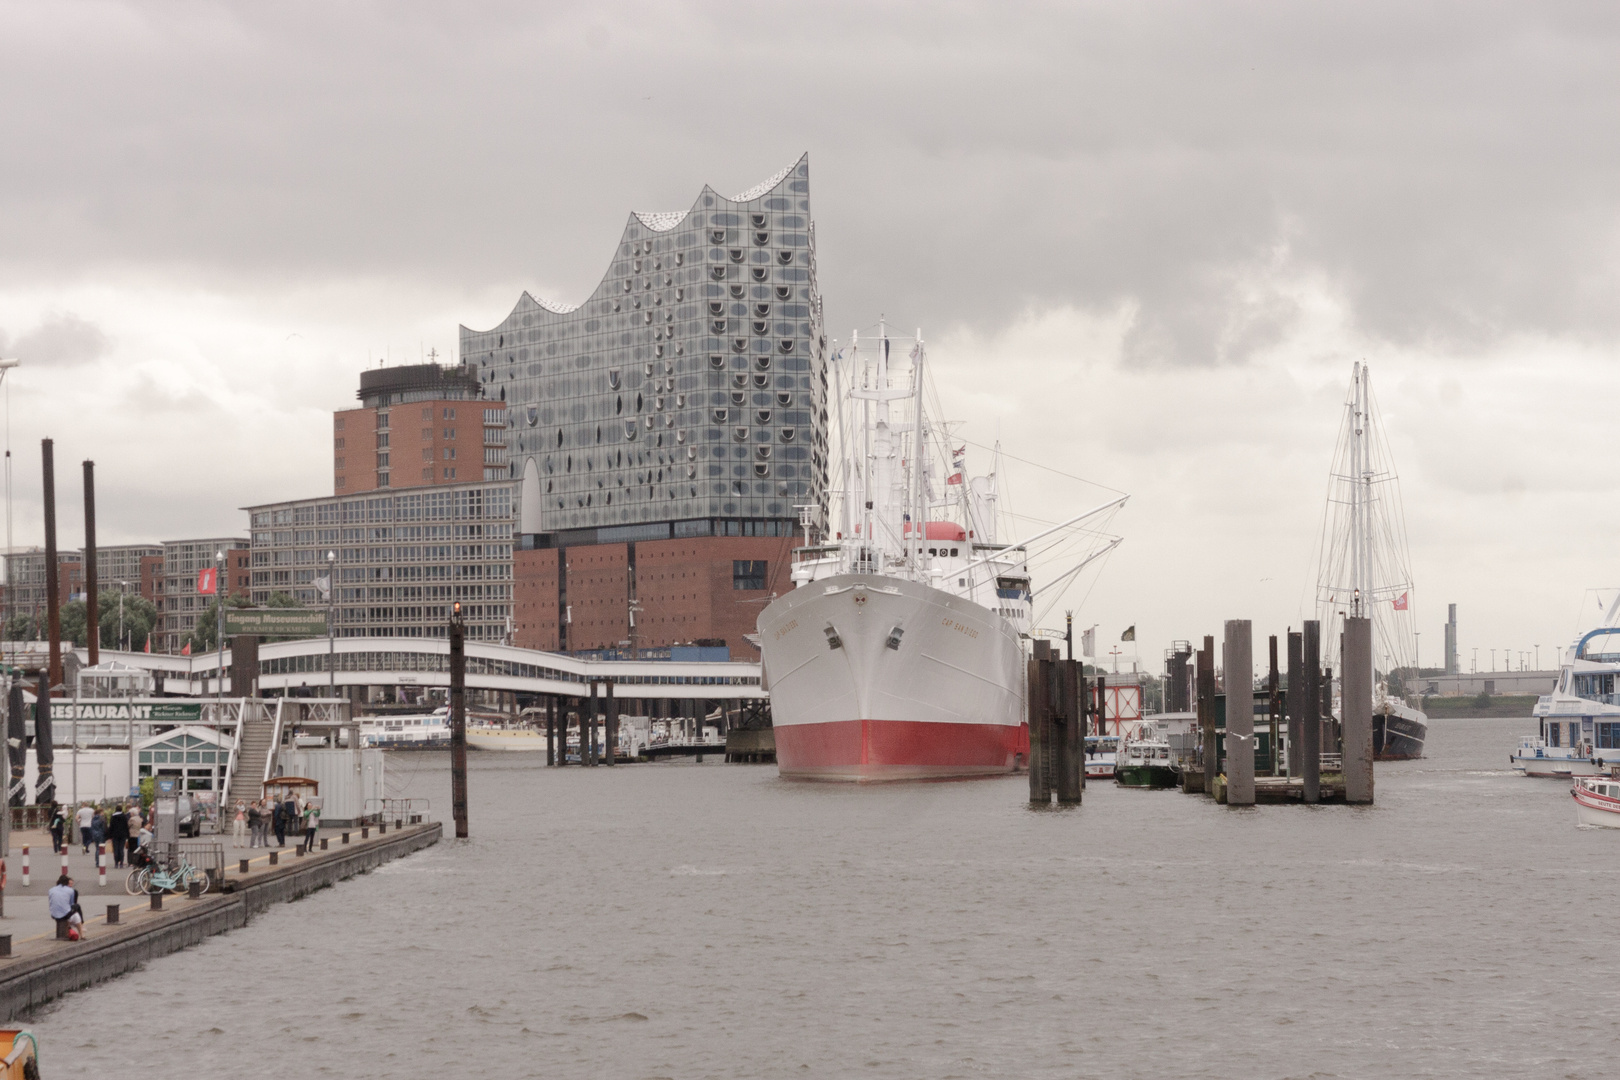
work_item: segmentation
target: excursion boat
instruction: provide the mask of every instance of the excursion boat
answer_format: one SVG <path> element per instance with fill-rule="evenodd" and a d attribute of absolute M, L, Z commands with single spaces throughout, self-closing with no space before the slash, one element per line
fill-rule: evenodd
<path fill-rule="evenodd" d="M 874 346 L 863 351 L 859 337 L 830 361 L 842 456 L 832 483 L 840 496 L 836 523 L 821 520 L 821 507 L 800 508 L 808 545 L 793 552 L 792 590 L 775 599 L 757 618 L 764 678 L 770 692 L 779 775 L 854 782 L 1009 774 L 1020 766 L 1028 749 L 1025 641 L 1034 623 L 1030 544 L 1056 537 L 1053 543 L 1073 544 L 1072 525 L 1117 509 L 1123 497 L 1014 544 L 998 542 L 996 474 L 967 478 L 964 449 L 953 449 L 925 411 L 924 350 L 919 334 L 906 363 L 891 363 L 890 339 L 881 331 Z M 1115 540 L 1080 561 L 1080 567 L 1119 541 Z M 1059 584 L 1079 569 L 1077 565 L 1053 581 Z"/>
<path fill-rule="evenodd" d="M 449 746 L 450 732 L 447 708 L 442 707 L 429 714 L 389 716 L 381 715 L 359 718 L 361 746 L 385 749 L 443 749 Z"/>
<path fill-rule="evenodd" d="M 1428 716 L 1404 699 L 1397 673 L 1417 674 L 1417 643 L 1411 566 L 1398 479 L 1373 398 L 1367 364 L 1355 363 L 1335 455 L 1319 556 L 1317 603 L 1323 644 L 1340 641 L 1345 616 L 1367 617 L 1372 623 L 1375 656 L 1385 657 L 1382 669 L 1375 664 L 1372 711 L 1374 757 L 1379 760 L 1405 760 L 1423 757 Z M 1324 667 L 1342 668 L 1331 657 L 1323 657 Z"/>
<path fill-rule="evenodd" d="M 1089 780 L 1113 779 L 1115 775 L 1117 755 L 1120 741 L 1119 735 L 1088 735 L 1085 739 L 1085 776 Z"/>
<path fill-rule="evenodd" d="M 1603 639 L 1620 635 L 1620 594 L 1616 595 L 1599 627 L 1583 634 L 1571 647 L 1552 693 L 1540 696 L 1531 714 L 1538 722 L 1538 734 L 1523 737 L 1511 758 L 1513 768 L 1533 777 L 1568 778 L 1605 774 L 1611 764 L 1620 765 L 1620 656 L 1620 652 L 1599 652 L 1594 646 Z"/>
<path fill-rule="evenodd" d="M 1125 740 L 1115 770 L 1115 779 L 1120 786 L 1146 788 L 1169 788 L 1179 785 L 1179 776 L 1173 767 L 1170 742 L 1165 738 L 1152 735 L 1138 739 Z"/>
<path fill-rule="evenodd" d="M 1572 794 L 1576 805 L 1577 823 L 1583 826 L 1610 828 L 1620 828 L 1620 778 L 1612 777 L 1581 776 L 1574 779 Z"/>

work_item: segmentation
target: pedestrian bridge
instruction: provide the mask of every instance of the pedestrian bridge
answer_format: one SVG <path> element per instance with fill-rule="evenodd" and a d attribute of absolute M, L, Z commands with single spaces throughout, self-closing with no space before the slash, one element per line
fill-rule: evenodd
<path fill-rule="evenodd" d="M 468 641 L 466 645 L 466 686 L 471 689 L 569 697 L 590 697 L 592 682 L 612 681 L 617 699 L 672 699 L 751 700 L 769 697 L 762 687 L 758 663 L 657 660 L 592 660 L 512 646 Z M 449 645 L 446 639 L 366 637 L 334 640 L 329 664 L 328 639 L 305 639 L 259 645 L 259 694 L 322 693 L 328 687 L 449 687 Z M 219 654 L 183 656 L 102 649 L 98 660 L 104 665 L 112 661 L 151 671 L 161 694 L 196 697 L 240 694 L 231 681 L 232 651 L 224 650 L 224 686 L 219 686 Z M 20 648 L 26 655 L 12 658 L 13 643 L 6 643 L 7 659 L 21 666 L 44 666 L 44 644 L 30 641 Z M 87 663 L 87 649 L 77 649 L 79 661 Z"/>

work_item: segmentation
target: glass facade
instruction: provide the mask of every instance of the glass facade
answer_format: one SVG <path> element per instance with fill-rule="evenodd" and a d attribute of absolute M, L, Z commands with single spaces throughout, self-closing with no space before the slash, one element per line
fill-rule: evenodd
<path fill-rule="evenodd" d="M 461 601 L 469 639 L 501 641 L 509 631 L 512 599 L 513 485 L 502 483 L 448 484 L 383 493 L 319 498 L 250 508 L 253 601 L 264 604 L 275 591 L 287 592 L 304 605 L 319 607 L 328 603 L 320 582 L 328 573 L 328 553 L 335 553 L 335 634 L 340 637 L 445 637 L 452 602 Z"/>
<path fill-rule="evenodd" d="M 461 361 L 476 370 L 486 397 L 508 405 L 506 475 L 516 481 L 521 533 L 532 534 L 701 518 L 797 519 L 796 505 L 824 505 L 827 485 L 827 387 L 826 352 L 805 157 L 758 187 L 728 200 L 707 187 L 686 213 L 632 213 L 608 273 L 588 299 L 577 307 L 542 302 L 525 293 L 506 320 L 485 332 L 460 328 Z"/>

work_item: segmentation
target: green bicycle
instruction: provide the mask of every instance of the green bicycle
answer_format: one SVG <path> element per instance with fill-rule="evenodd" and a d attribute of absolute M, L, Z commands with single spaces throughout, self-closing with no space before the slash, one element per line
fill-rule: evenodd
<path fill-rule="evenodd" d="M 126 881 L 126 890 L 130 895 L 157 894 L 169 891 L 186 892 L 193 881 L 197 882 L 201 892 L 206 893 L 210 889 L 211 880 L 206 872 L 195 867 L 182 858 L 179 864 L 171 870 L 154 865 L 140 867 L 131 871 Z"/>

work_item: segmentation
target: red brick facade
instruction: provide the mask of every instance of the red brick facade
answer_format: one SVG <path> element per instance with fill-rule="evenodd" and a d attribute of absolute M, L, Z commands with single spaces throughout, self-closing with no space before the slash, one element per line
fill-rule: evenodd
<path fill-rule="evenodd" d="M 504 404 L 474 399 L 417 401 L 380 408 L 365 407 L 334 412 L 333 446 L 334 494 L 341 495 L 377 490 L 383 477 L 395 488 L 485 480 L 486 459 L 505 477 Z M 387 414 L 387 426 L 379 426 L 379 414 Z M 491 414 L 486 431 L 486 410 Z"/>
<path fill-rule="evenodd" d="M 633 547 L 635 592 L 642 611 L 637 621 L 636 645 L 643 649 L 704 640 L 724 640 L 733 660 L 757 661 L 759 653 L 743 635 L 754 633 L 757 617 L 774 594 L 779 595 L 790 589 L 790 552 L 801 541 L 788 537 L 705 537 L 689 539 L 584 546 L 565 549 L 566 608 L 569 614 L 566 648 L 570 651 L 618 647 L 631 636 L 628 617 Z M 558 628 L 559 598 L 558 552 L 553 549 L 514 552 L 514 644 L 548 651 L 563 648 Z M 763 589 L 739 588 L 735 563 L 764 563 Z"/>

